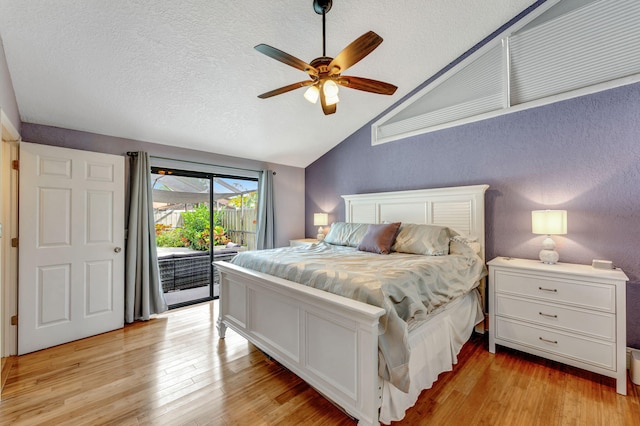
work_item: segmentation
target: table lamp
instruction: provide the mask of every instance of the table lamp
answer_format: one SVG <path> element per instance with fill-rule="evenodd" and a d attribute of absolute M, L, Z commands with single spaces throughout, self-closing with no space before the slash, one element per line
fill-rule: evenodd
<path fill-rule="evenodd" d="M 314 213 L 314 226 L 319 226 L 318 231 L 317 237 L 316 237 L 318 241 L 322 241 L 325 237 L 323 227 L 324 226 L 328 225 L 328 214 L 326 213 Z"/>
<path fill-rule="evenodd" d="M 539 254 L 540 260 L 544 263 L 549 264 L 553 264 L 557 263 L 559 256 L 558 252 L 555 250 L 556 246 L 555 242 L 551 239 L 551 235 L 563 235 L 567 233 L 567 210 L 537 210 L 532 212 L 532 233 L 546 235 L 548 236 L 543 242 L 543 248 Z"/>

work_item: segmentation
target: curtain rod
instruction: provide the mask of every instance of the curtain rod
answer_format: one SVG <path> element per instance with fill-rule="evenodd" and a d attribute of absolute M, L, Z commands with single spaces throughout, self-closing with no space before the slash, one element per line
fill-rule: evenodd
<path fill-rule="evenodd" d="M 197 164 L 201 165 L 219 167 L 238 170 L 256 172 L 260 172 L 263 170 L 259 170 L 244 168 L 218 165 L 214 164 L 197 162 L 185 160 L 181 160 L 173 158 L 162 157 L 150 155 L 150 156 L 156 159 L 165 160 L 178 161 L 186 163 Z M 139 152 L 128 151 L 125 155 L 132 157 L 137 157 Z M 276 176 L 276 171 L 272 171 L 273 175 Z"/>
<path fill-rule="evenodd" d="M 182 160 L 174 158 L 163 157 L 151 155 L 149 156 L 160 160 L 166 160 L 175 161 L 192 164 L 196 164 L 206 166 L 220 167 L 222 168 L 239 170 L 243 171 L 258 172 L 262 172 L 262 170 L 258 170 L 247 168 L 236 167 L 216 164 L 199 162 L 187 160 Z M 275 171 L 273 171 L 273 175 L 277 175 Z M 138 154 L 135 151 L 134 156 Z M 129 155 L 129 151 L 127 154 Z"/>

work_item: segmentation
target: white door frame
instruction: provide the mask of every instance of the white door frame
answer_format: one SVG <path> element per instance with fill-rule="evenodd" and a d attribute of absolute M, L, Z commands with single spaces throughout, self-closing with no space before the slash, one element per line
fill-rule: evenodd
<path fill-rule="evenodd" d="M 11 247 L 11 238 L 17 238 L 18 188 L 18 171 L 12 168 L 12 161 L 18 160 L 18 145 L 20 138 L 19 133 L 4 112 L 0 109 L 0 124 L 2 137 L 0 147 L 0 187 L 2 195 L 0 199 L 0 223 L 2 223 L 2 238 L 0 238 L 0 357 L 5 357 L 17 354 L 17 327 L 11 324 L 11 317 L 17 314 L 17 248 Z"/>

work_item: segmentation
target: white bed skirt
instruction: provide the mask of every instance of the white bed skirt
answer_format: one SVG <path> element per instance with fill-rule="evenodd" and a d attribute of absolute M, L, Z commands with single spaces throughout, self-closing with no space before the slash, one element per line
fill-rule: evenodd
<path fill-rule="evenodd" d="M 382 402 L 379 419 L 384 424 L 403 419 L 407 410 L 415 404 L 422 390 L 431 388 L 441 372 L 452 371 L 453 365 L 457 363 L 457 356 L 463 345 L 470 337 L 475 325 L 484 320 L 482 308 L 478 291 L 473 291 L 448 305 L 441 311 L 433 315 L 429 320 L 410 332 L 409 341 L 411 352 L 409 367 L 411 379 L 410 389 L 408 393 L 402 392 L 388 382 L 384 381 L 382 391 Z"/>

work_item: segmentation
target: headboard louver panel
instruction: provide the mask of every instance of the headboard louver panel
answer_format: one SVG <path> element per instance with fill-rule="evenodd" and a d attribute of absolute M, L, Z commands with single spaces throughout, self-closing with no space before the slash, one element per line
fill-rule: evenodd
<path fill-rule="evenodd" d="M 464 201 L 462 202 L 451 202 L 433 203 L 432 206 L 433 210 L 432 214 L 433 218 L 432 223 L 438 225 L 447 226 L 468 235 L 472 235 L 472 225 L 470 222 L 471 219 L 472 205 L 471 201 Z"/>
<path fill-rule="evenodd" d="M 484 194 L 489 185 L 474 185 L 468 186 L 391 192 L 349 195 L 344 195 L 346 216 L 346 222 L 365 223 L 400 222 L 411 223 L 432 224 L 451 227 L 469 236 L 476 237 L 481 245 L 484 258 L 485 237 Z"/>
<path fill-rule="evenodd" d="M 426 223 L 427 218 L 428 206 L 425 202 L 415 202 L 411 203 L 383 204 L 379 206 L 380 215 L 379 216 L 379 222 L 397 222 L 420 223 Z"/>

